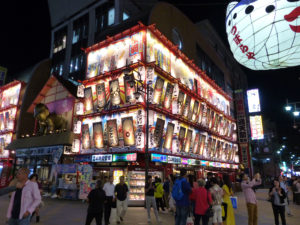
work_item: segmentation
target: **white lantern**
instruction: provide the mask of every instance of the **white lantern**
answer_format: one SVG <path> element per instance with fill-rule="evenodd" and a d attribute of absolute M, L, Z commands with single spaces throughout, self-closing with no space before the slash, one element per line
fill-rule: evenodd
<path fill-rule="evenodd" d="M 276 69 L 300 65 L 300 17 L 300 1 L 290 0 L 242 0 L 239 2 L 230 2 L 227 8 L 226 19 L 226 31 L 231 50 L 236 60 L 244 66 L 253 70 L 265 70 Z"/>

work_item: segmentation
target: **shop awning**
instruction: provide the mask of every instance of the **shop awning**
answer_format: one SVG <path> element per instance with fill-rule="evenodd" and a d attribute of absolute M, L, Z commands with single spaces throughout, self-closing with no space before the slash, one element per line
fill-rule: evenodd
<path fill-rule="evenodd" d="M 74 136 L 73 132 L 63 132 L 63 133 L 40 136 L 17 139 L 11 142 L 5 149 L 9 150 L 13 150 L 29 148 L 38 147 L 52 146 L 61 145 L 67 145 L 71 146 L 73 142 Z"/>

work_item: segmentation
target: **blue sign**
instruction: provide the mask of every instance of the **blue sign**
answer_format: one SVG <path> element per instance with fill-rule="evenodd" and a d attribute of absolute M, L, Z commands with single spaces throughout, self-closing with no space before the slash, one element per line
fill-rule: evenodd
<path fill-rule="evenodd" d="M 181 157 L 172 156 L 168 156 L 168 163 L 181 164 Z"/>
<path fill-rule="evenodd" d="M 112 162 L 112 154 L 99 154 L 97 155 L 92 155 L 92 162 Z"/>
<path fill-rule="evenodd" d="M 151 154 L 151 160 L 152 162 L 156 162 L 167 163 L 168 162 L 167 157 L 167 155 L 157 154 L 153 154 L 155 153 Z"/>

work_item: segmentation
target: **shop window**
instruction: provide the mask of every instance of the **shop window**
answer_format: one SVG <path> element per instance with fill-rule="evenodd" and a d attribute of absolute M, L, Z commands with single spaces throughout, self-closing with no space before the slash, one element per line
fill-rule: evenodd
<path fill-rule="evenodd" d="M 180 34 L 176 28 L 173 28 L 172 31 L 172 38 L 175 45 L 177 45 L 180 50 L 182 50 L 183 46 L 183 43 L 182 38 Z"/>
<path fill-rule="evenodd" d="M 64 28 L 60 30 L 56 32 L 55 31 L 54 38 L 54 42 L 53 53 L 56 53 L 66 48 L 66 44 L 67 32 L 66 28 Z"/>
<path fill-rule="evenodd" d="M 77 55 L 71 58 L 70 63 L 70 68 L 69 72 L 71 73 L 79 71 L 83 69 L 84 67 L 84 57 L 81 53 L 80 55 Z"/>
<path fill-rule="evenodd" d="M 59 75 L 61 76 L 63 73 L 63 64 L 60 64 L 59 69 Z"/>
<path fill-rule="evenodd" d="M 129 19 L 130 16 L 129 15 L 127 12 L 123 12 L 123 19 L 122 17 L 123 21 L 124 21 L 128 19 Z"/>

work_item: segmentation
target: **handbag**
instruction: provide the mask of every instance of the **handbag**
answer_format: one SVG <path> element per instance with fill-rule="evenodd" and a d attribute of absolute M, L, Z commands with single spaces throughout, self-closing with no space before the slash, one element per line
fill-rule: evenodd
<path fill-rule="evenodd" d="M 221 206 L 222 208 L 222 220 L 225 221 L 226 221 L 227 217 L 227 207 L 228 207 L 227 203 L 224 202 L 223 201 Z"/>
<path fill-rule="evenodd" d="M 236 196 L 232 196 L 230 197 L 232 205 L 234 209 L 237 209 L 237 197 Z"/>
<path fill-rule="evenodd" d="M 212 209 L 212 207 L 209 202 L 208 195 L 208 190 L 207 192 L 207 201 L 209 205 L 209 208 L 206 210 L 205 215 L 208 217 L 213 217 L 214 213 Z"/>
<path fill-rule="evenodd" d="M 189 214 L 189 217 L 187 219 L 186 225 L 194 225 L 194 223 L 193 219 Z"/>

